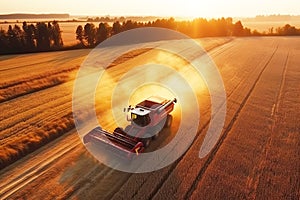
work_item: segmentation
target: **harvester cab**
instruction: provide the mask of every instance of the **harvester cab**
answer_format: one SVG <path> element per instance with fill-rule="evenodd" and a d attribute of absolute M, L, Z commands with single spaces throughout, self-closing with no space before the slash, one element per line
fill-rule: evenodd
<path fill-rule="evenodd" d="M 131 109 L 130 118 L 128 116 L 127 119 L 129 122 L 130 120 L 132 124 L 137 126 L 144 127 L 150 124 L 151 120 L 149 115 L 151 111 L 146 109 L 138 108 L 136 108 L 132 110 Z"/>
<path fill-rule="evenodd" d="M 156 96 L 152 96 L 141 102 L 134 107 L 130 106 L 126 109 L 123 110 L 127 111 L 127 121 L 130 121 L 133 126 L 145 127 L 148 126 L 154 126 L 159 122 L 163 121 L 163 118 L 170 113 L 173 109 L 174 105 L 177 101 L 177 99 L 171 100 L 167 100 L 161 97 Z"/>

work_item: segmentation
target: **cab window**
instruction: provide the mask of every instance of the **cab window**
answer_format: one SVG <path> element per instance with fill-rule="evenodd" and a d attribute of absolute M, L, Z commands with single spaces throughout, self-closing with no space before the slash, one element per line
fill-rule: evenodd
<path fill-rule="evenodd" d="M 149 115 L 146 115 L 142 116 L 132 113 L 131 116 L 132 121 L 137 125 L 142 127 L 146 126 L 150 123 L 150 119 Z"/>

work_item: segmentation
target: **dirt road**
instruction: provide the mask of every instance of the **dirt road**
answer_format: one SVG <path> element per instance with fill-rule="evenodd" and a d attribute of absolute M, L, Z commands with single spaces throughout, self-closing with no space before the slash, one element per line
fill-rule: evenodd
<path fill-rule="evenodd" d="M 67 198 L 76 199 L 222 199 L 226 198 L 273 199 L 300 199 L 300 114 L 297 110 L 300 106 L 300 58 L 300 37 L 256 37 L 258 38 L 212 39 L 203 39 L 203 44 L 217 65 L 224 82 L 227 96 L 227 109 L 225 125 L 219 141 L 210 154 L 202 159 L 197 157 L 210 121 L 211 104 L 208 90 L 204 87 L 198 94 L 201 117 L 198 134 L 192 145 L 184 155 L 174 163 L 158 171 L 142 174 L 133 174 L 116 171 L 100 163 L 92 157 L 82 144 L 74 129 L 0 171 L 0 199 L 63 199 Z M 71 78 L 56 84 L 14 97 L 0 104 L 1 114 L 1 144 L 11 138 L 37 129 L 37 123 L 42 125 L 43 121 L 53 122 L 71 113 L 73 74 Z M 25 79 L 29 76 L 45 73 L 50 74 L 60 66 L 68 68 L 80 65 L 88 51 L 73 51 L 45 54 L 38 54 L 0 58 L 1 81 L 7 77 L 12 82 L 14 73 L 19 79 Z M 123 62 L 123 66 L 135 65 L 154 58 L 166 60 L 154 51 L 150 51 Z M 152 148 L 163 146 L 172 139 L 175 127 L 170 130 L 165 130 L 159 140 L 153 142 Z M 164 62 L 171 65 L 183 65 L 175 57 Z M 110 87 L 104 89 L 110 92 Z M 41 68 L 46 65 L 50 67 Z"/>

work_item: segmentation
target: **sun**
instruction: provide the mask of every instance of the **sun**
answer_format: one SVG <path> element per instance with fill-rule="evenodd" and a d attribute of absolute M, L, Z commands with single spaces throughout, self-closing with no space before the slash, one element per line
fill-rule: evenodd
<path fill-rule="evenodd" d="M 206 18 L 218 17 L 218 16 L 220 12 L 220 8 L 216 7 L 215 2 L 216 4 L 215 0 L 207 1 L 191 0 L 187 0 L 183 1 L 181 0 L 177 0 L 172 3 L 175 6 L 172 6 L 172 10 L 170 11 L 175 17 L 179 17 L 187 19 L 192 19 L 201 17 Z"/>

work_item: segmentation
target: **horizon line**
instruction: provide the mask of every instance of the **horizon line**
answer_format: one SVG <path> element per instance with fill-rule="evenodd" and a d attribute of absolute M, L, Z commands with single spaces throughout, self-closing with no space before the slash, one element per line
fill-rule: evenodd
<path fill-rule="evenodd" d="M 28 12 L 14 12 L 12 13 L 0 13 L 0 15 L 20 15 L 24 14 L 31 15 L 69 15 L 69 18 L 74 17 L 150 17 L 169 18 L 184 18 L 191 19 L 204 18 L 208 19 L 227 18 L 248 18 L 265 17 L 269 17 L 276 16 L 280 17 L 280 16 L 284 17 L 285 16 L 296 17 L 300 17 L 300 14 L 283 14 L 279 13 L 275 14 L 260 14 L 245 16 L 211 16 L 207 17 L 203 16 L 191 16 L 185 15 L 187 16 L 180 15 L 182 16 L 168 15 L 144 15 L 126 14 L 122 15 L 118 14 L 107 14 L 97 15 L 91 14 L 93 15 L 85 14 L 78 14 L 62 13 L 34 12 L 36 13 Z"/>

